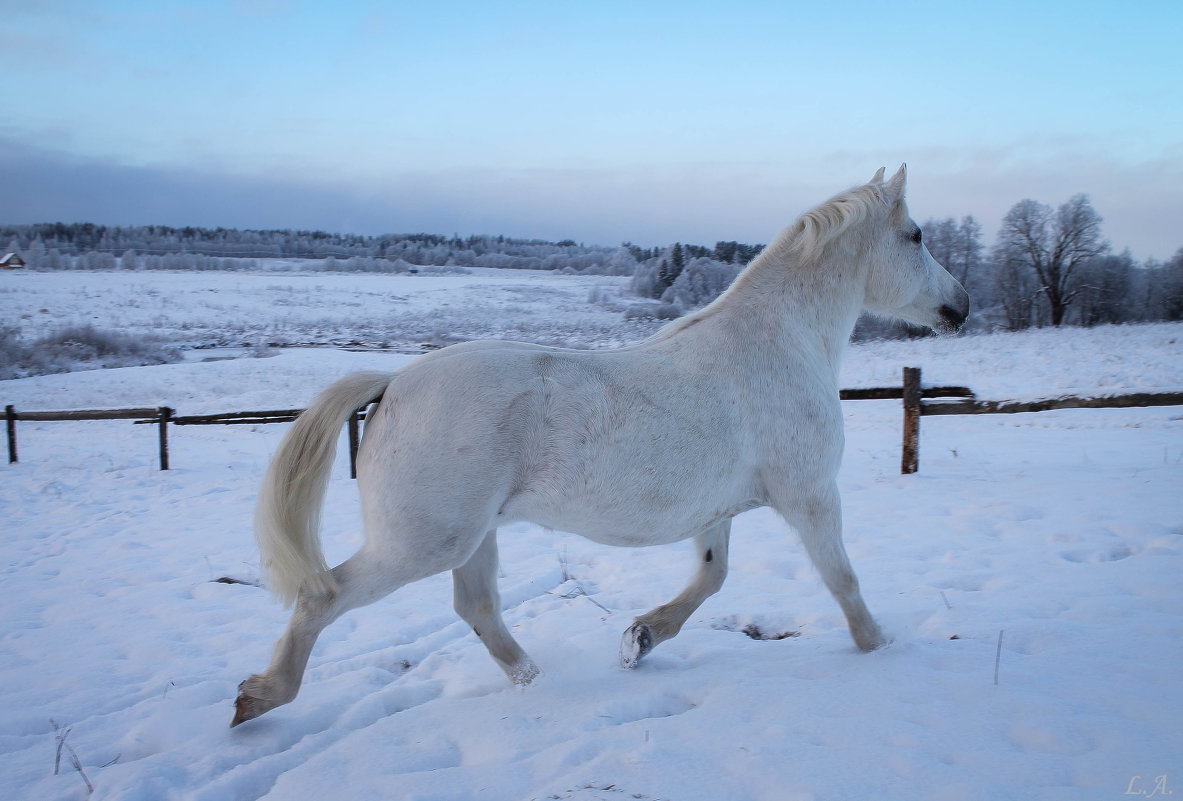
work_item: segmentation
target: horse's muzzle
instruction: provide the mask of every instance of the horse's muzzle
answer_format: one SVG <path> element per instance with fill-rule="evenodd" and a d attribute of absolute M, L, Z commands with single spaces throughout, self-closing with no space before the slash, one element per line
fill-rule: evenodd
<path fill-rule="evenodd" d="M 947 305 L 942 306 L 938 312 L 942 322 L 941 328 L 948 333 L 953 333 L 959 331 L 965 323 L 968 316 L 968 303 L 964 310 Z"/>

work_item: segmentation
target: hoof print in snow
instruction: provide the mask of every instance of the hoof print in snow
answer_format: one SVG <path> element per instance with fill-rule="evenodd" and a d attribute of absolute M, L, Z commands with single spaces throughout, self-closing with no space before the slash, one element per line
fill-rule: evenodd
<path fill-rule="evenodd" d="M 800 636 L 800 631 L 791 631 L 771 632 L 763 630 L 755 623 L 749 623 L 740 630 L 742 633 L 755 640 L 780 640 Z"/>
<path fill-rule="evenodd" d="M 560 794 L 551 794 L 545 798 L 557 801 L 605 801 L 618 798 L 625 799 L 634 799 L 638 801 L 663 801 L 659 798 L 640 793 L 629 792 L 613 784 L 600 785 L 596 784 L 590 784 L 583 787 L 570 790 Z"/>
<path fill-rule="evenodd" d="M 713 621 L 709 626 L 713 629 L 741 633 L 754 640 L 769 641 L 788 639 L 800 636 L 800 630 L 784 629 L 778 626 L 767 624 L 762 625 L 746 616 L 735 615 Z"/>
<path fill-rule="evenodd" d="M 261 587 L 262 585 L 256 580 L 247 580 L 235 578 L 227 576 L 224 576 L 211 580 L 211 583 L 215 583 L 235 585 L 240 585 L 256 587 Z"/>

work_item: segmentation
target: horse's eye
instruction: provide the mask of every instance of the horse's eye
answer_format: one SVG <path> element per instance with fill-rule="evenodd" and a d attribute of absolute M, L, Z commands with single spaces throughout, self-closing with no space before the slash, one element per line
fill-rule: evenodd
<path fill-rule="evenodd" d="M 919 244 L 922 240 L 922 233 L 921 229 L 917 228 L 911 236 L 911 240 L 915 243 Z"/>

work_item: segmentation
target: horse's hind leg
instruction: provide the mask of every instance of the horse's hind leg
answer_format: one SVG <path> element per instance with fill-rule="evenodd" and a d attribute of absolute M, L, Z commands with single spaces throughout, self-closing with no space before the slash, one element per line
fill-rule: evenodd
<path fill-rule="evenodd" d="M 509 633 L 503 621 L 497 584 L 498 553 L 495 530 L 488 532 L 478 549 L 464 565 L 453 570 L 455 611 L 472 627 L 493 658 L 515 684 L 522 685 L 530 683 L 540 671 Z"/>
<path fill-rule="evenodd" d="M 860 591 L 858 579 L 854 573 L 842 541 L 842 522 L 840 498 L 836 486 L 831 485 L 797 503 L 776 506 L 779 512 L 797 529 L 806 550 L 825 584 L 844 612 L 853 640 L 862 651 L 870 651 L 885 645 L 887 641 L 867 608 Z"/>
<path fill-rule="evenodd" d="M 706 599 L 721 588 L 727 573 L 728 552 L 731 521 L 727 520 L 699 535 L 694 539 L 698 561 L 698 569 L 693 580 L 675 599 L 639 617 L 623 634 L 620 655 L 622 667 L 633 668 L 656 645 L 675 636 L 689 617 Z"/>
<path fill-rule="evenodd" d="M 294 699 L 298 692 L 313 645 L 323 629 L 347 611 L 373 602 L 419 577 L 401 574 L 364 549 L 332 570 L 340 591 L 314 594 L 301 590 L 286 631 L 277 643 L 271 663 L 263 673 L 251 676 L 240 684 L 232 727 Z"/>

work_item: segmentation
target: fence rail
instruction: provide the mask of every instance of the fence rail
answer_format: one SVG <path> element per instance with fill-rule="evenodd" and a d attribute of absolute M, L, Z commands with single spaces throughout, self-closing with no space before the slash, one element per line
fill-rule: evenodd
<path fill-rule="evenodd" d="M 904 387 L 845 389 L 840 390 L 839 395 L 841 400 L 896 400 L 904 398 Z M 969 388 L 953 386 L 939 387 L 921 388 L 922 398 L 974 398 L 975 394 Z"/>
<path fill-rule="evenodd" d="M 94 410 L 23 412 L 16 414 L 15 419 L 31 421 L 62 421 L 95 420 L 133 419 L 150 418 L 153 423 L 159 414 L 159 408 L 137 408 L 134 409 Z M 13 408 L 9 406 L 5 410 Z"/>
<path fill-rule="evenodd" d="M 9 464 L 18 462 L 17 422 L 120 420 L 130 420 L 135 424 L 150 424 L 159 426 L 159 458 L 161 470 L 169 470 L 169 452 L 168 425 L 210 425 L 263 424 L 294 421 L 303 410 L 299 409 L 235 412 L 203 415 L 178 416 L 170 406 L 123 409 L 48 411 L 17 411 L 12 404 L 5 407 Z M 354 411 L 349 420 L 351 476 L 356 478 L 356 458 L 360 434 L 359 423 L 365 419 L 366 409 L 362 408 Z"/>
<path fill-rule="evenodd" d="M 1128 408 L 1174 405 L 1183 405 L 1183 393 L 1179 392 L 1163 393 L 1134 393 L 1123 395 L 1088 397 L 1065 396 L 1027 401 L 939 400 L 922 403 L 922 415 L 1008 414 L 1070 409 Z"/>
<path fill-rule="evenodd" d="M 921 390 L 921 369 L 905 367 L 903 371 L 904 392 L 903 397 L 904 416 L 901 467 L 901 474 L 912 474 L 918 471 L 920 417 L 936 415 L 1002 414 L 1025 413 L 1072 409 L 1125 408 L 1183 405 L 1183 392 L 1145 392 L 1085 397 L 1065 396 L 1027 401 L 999 401 L 979 400 L 970 393 L 968 397 L 941 396 L 932 394 L 932 390 Z"/>
<path fill-rule="evenodd" d="M 922 387 L 920 368 L 904 367 L 901 387 L 840 389 L 841 400 L 903 400 L 903 438 L 901 452 L 901 474 L 917 473 L 919 465 L 920 417 L 930 415 L 1001 414 L 1084 408 L 1123 408 L 1171 405 L 1183 405 L 1183 392 L 1139 393 L 1090 397 L 1065 396 L 1029 401 L 998 401 L 978 400 L 970 388 L 957 386 Z M 212 425 L 265 424 L 295 421 L 303 409 L 292 409 L 233 412 L 214 414 L 180 416 L 170 407 L 57 411 L 17 411 L 11 404 L 5 410 L 10 464 L 18 461 L 16 426 L 17 421 L 41 422 L 50 421 L 131 420 L 135 424 L 151 424 L 159 427 L 160 470 L 169 470 L 168 425 Z M 361 407 L 351 415 L 347 425 L 350 444 L 351 477 L 356 477 L 356 458 L 361 429 L 368 407 Z"/>
<path fill-rule="evenodd" d="M 302 409 L 255 411 L 203 415 L 175 416 L 172 421 L 175 425 L 204 425 L 219 424 L 223 425 L 244 424 L 262 424 L 284 422 L 292 422 L 302 413 Z"/>

